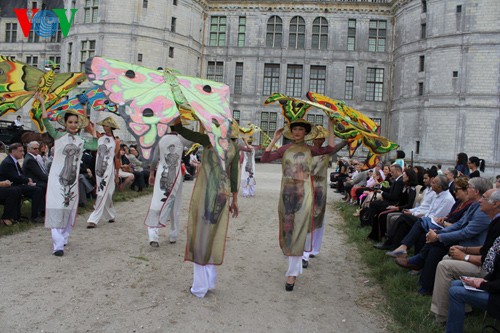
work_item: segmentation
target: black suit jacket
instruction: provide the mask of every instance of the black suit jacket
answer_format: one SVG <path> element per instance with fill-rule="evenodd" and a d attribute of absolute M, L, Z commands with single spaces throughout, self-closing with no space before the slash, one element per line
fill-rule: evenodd
<path fill-rule="evenodd" d="M 390 204 L 398 204 L 400 200 L 404 187 L 403 178 L 401 175 L 398 180 L 393 182 L 391 186 L 388 190 L 384 190 L 382 194 L 383 199 Z"/>
<path fill-rule="evenodd" d="M 9 180 L 15 185 L 22 185 L 27 184 L 29 180 L 25 175 L 24 177 L 22 167 L 18 164 L 17 169 L 15 163 L 10 153 L 2 162 L 0 165 L 0 177 L 4 179 L 1 180 Z M 18 168 L 21 174 L 20 176 L 18 172 Z"/>
<path fill-rule="evenodd" d="M 23 172 L 25 176 L 30 178 L 36 183 L 45 183 L 46 185 L 48 178 L 48 174 L 44 173 L 34 156 L 28 153 L 25 156 L 23 164 Z"/>

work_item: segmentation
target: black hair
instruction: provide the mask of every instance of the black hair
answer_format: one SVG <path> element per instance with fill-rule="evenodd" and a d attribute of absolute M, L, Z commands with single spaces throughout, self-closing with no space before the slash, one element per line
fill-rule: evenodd
<path fill-rule="evenodd" d="M 397 150 L 396 153 L 396 158 L 398 159 L 402 159 L 406 157 L 404 156 L 406 156 L 404 151 L 400 150 Z"/>
<path fill-rule="evenodd" d="M 299 126 L 305 128 L 306 132 L 306 134 L 309 134 L 311 132 L 312 128 L 311 124 L 302 122 L 292 122 L 294 123 L 290 123 L 289 128 L 290 126 L 290 130 L 291 130 L 295 127 Z"/>
<path fill-rule="evenodd" d="M 457 154 L 457 159 L 455 169 L 459 169 L 457 168 L 459 165 L 463 165 L 467 168 L 468 155 L 466 153 L 462 153 L 462 152 Z"/>
<path fill-rule="evenodd" d="M 76 119 L 79 121 L 78 117 L 79 118 L 76 114 L 67 112 L 64 115 L 64 122 L 66 123 L 70 116 L 74 116 L 78 118 Z"/>
<path fill-rule="evenodd" d="M 485 168 L 485 160 L 483 159 L 479 159 L 479 158 L 475 156 L 471 156 L 469 159 L 469 161 L 473 164 L 477 166 L 475 167 L 479 167 L 480 171 L 483 172 L 484 172 Z"/>
<path fill-rule="evenodd" d="M 438 175 L 436 170 L 435 170 L 431 168 L 432 169 L 428 169 L 423 173 L 426 174 L 430 177 L 428 178 L 433 178 L 437 176 Z"/>
<path fill-rule="evenodd" d="M 413 168 L 418 170 L 417 175 L 417 181 L 419 185 L 424 185 L 423 178 L 425 171 L 425 169 L 421 166 L 413 166 L 415 167 Z"/>
<path fill-rule="evenodd" d="M 404 172 L 408 178 L 408 181 L 406 185 L 409 186 L 413 187 L 417 185 L 418 185 L 417 176 L 417 174 L 413 169 L 409 168 L 404 171 Z"/>

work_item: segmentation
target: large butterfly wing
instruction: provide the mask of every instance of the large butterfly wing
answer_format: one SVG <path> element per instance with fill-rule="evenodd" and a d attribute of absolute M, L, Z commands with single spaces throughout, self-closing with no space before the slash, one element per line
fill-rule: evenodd
<path fill-rule="evenodd" d="M 138 141 L 144 159 L 150 159 L 152 151 L 158 143 L 160 137 L 166 132 L 168 125 L 179 113 L 170 88 L 165 81 L 162 73 L 142 67 L 114 60 L 97 57 L 87 59 L 85 68 L 88 79 L 93 83 L 101 87 L 103 91 L 112 102 L 121 105 L 127 105 L 129 109 L 121 109 L 120 114 L 124 114 L 130 132 Z"/>
<path fill-rule="evenodd" d="M 339 100 L 332 99 L 326 96 L 313 92 L 308 92 L 307 97 L 312 101 L 320 104 L 325 106 L 329 108 L 333 111 L 339 113 L 343 117 L 347 116 L 355 123 L 370 131 L 375 132 L 379 126 L 371 119 L 360 112 L 348 106 L 343 102 Z"/>
<path fill-rule="evenodd" d="M 45 96 L 45 107 L 48 109 L 59 101 L 63 97 L 67 95 L 71 90 L 82 83 L 86 80 L 84 73 L 55 73 L 51 69 L 41 77 L 39 82 L 37 91 Z M 40 132 L 44 132 L 45 128 L 42 122 L 42 113 L 39 101 L 34 99 L 30 112 L 30 116 L 32 120 L 37 126 Z"/>
<path fill-rule="evenodd" d="M 180 89 L 184 97 L 209 137 L 214 149 L 222 163 L 222 167 L 225 168 L 225 162 L 227 159 L 227 153 L 229 146 L 232 118 L 231 111 L 229 106 L 230 90 L 228 86 L 222 83 L 212 81 L 203 79 L 184 76 L 177 76 L 177 80 Z"/>
<path fill-rule="evenodd" d="M 0 56 L 0 116 L 1 116 L 9 112 L 14 112 L 23 107 L 33 96 L 38 86 L 38 82 L 43 76 L 44 72 L 36 68 L 17 61 L 10 57 Z"/>
<path fill-rule="evenodd" d="M 95 111 L 100 112 L 105 111 L 114 113 L 118 115 L 118 107 L 115 103 L 111 102 L 107 96 L 104 93 L 100 87 L 96 86 L 86 92 L 85 93 L 86 103 Z"/>
<path fill-rule="evenodd" d="M 282 112 L 283 116 L 290 122 L 299 119 L 304 118 L 309 109 L 312 105 L 305 101 L 298 99 L 279 93 L 274 93 L 265 100 L 264 103 L 265 105 L 270 103 L 279 102 Z"/>

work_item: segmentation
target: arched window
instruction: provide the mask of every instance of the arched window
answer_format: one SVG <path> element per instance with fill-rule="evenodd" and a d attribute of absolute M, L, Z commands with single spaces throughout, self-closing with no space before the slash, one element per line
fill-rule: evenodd
<path fill-rule="evenodd" d="M 279 48 L 281 48 L 282 44 L 282 30 L 283 32 L 282 19 L 277 16 L 273 16 L 268 19 L 267 25 L 266 42 L 266 47 Z"/>
<path fill-rule="evenodd" d="M 290 23 L 289 42 L 289 48 L 304 49 L 305 41 L 305 22 L 303 18 L 299 16 L 296 16 L 291 19 Z"/>
<path fill-rule="evenodd" d="M 312 38 L 312 42 L 311 49 L 327 49 L 328 43 L 328 24 L 327 20 L 323 17 L 317 17 L 313 22 Z"/>

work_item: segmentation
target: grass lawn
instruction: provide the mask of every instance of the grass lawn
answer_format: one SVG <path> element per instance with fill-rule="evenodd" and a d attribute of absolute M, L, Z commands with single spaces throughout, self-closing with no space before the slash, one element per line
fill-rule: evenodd
<path fill-rule="evenodd" d="M 26 220 L 22 220 L 22 221 L 11 226 L 0 225 L 0 237 L 17 233 L 25 231 L 35 227 L 43 227 L 42 223 L 32 223 Z M 113 198 L 114 203 L 126 201 L 130 201 L 138 197 L 151 194 L 153 191 L 153 187 L 146 187 L 142 192 L 138 192 L 128 189 L 121 192 L 115 191 Z M 86 207 L 82 208 L 78 208 L 78 214 L 84 214 L 93 211 L 93 207 L 95 200 L 91 199 L 87 201 Z M 21 216 L 30 216 L 31 212 L 31 206 L 29 200 L 26 203 L 22 205 L 21 212 Z M 3 206 L 0 206 L 0 216 L 3 211 Z"/>
<path fill-rule="evenodd" d="M 389 328 L 390 332 L 404 332 L 441 333 L 445 331 L 444 326 L 436 322 L 433 315 L 430 311 L 431 296 L 421 296 L 417 293 L 418 287 L 418 276 L 412 276 L 394 263 L 392 258 L 385 256 L 384 251 L 373 248 L 373 242 L 367 239 L 370 230 L 366 228 L 360 228 L 359 218 L 353 216 L 356 207 L 337 201 L 334 206 L 341 214 L 344 220 L 341 228 L 348 237 L 348 241 L 354 244 L 360 253 L 364 264 L 368 267 L 368 272 L 379 284 L 386 300 L 381 306 L 384 313 L 393 318 L 393 322 Z M 488 316 L 484 322 L 484 311 L 476 310 L 466 317 L 464 332 L 479 333 L 486 324 L 493 324 L 493 319 Z"/>

